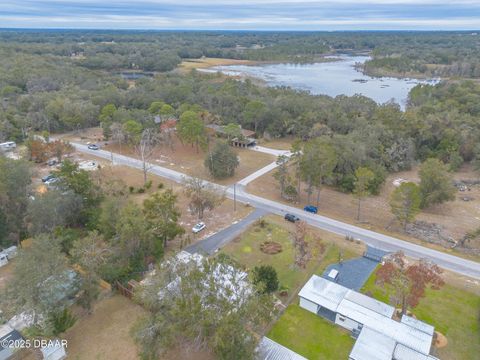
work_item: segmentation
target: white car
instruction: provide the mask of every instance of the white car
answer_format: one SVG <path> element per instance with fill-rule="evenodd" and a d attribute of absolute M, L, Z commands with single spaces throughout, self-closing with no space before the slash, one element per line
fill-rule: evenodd
<path fill-rule="evenodd" d="M 206 227 L 205 223 L 201 222 L 197 223 L 192 229 L 193 234 L 194 233 L 198 233 L 204 229 L 206 228 Z"/>
<path fill-rule="evenodd" d="M 51 178 L 49 180 L 45 181 L 45 185 L 50 186 L 54 185 L 56 183 L 61 180 L 58 178 L 55 177 Z"/>

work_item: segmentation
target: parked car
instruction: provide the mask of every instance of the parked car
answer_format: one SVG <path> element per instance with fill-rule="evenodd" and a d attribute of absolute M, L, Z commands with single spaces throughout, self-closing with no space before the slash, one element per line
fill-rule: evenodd
<path fill-rule="evenodd" d="M 300 218 L 295 215 L 288 213 L 286 215 L 285 213 L 284 219 L 286 220 L 294 223 L 300 220 Z"/>
<path fill-rule="evenodd" d="M 318 210 L 319 209 L 315 206 L 311 205 L 308 205 L 304 207 L 304 211 L 312 213 L 317 214 Z"/>
<path fill-rule="evenodd" d="M 61 179 L 55 178 L 57 177 L 53 177 L 51 178 L 45 182 L 45 185 L 50 186 L 58 182 Z"/>
<path fill-rule="evenodd" d="M 46 183 L 48 181 L 55 178 L 56 177 L 52 174 L 50 174 L 45 176 L 41 179 L 42 181 L 42 182 Z"/>
<path fill-rule="evenodd" d="M 47 165 L 49 166 L 53 166 L 57 164 L 58 164 L 58 160 L 56 159 L 50 159 L 47 161 Z"/>
<path fill-rule="evenodd" d="M 198 233 L 204 229 L 206 228 L 206 227 L 205 223 L 201 222 L 197 223 L 192 229 L 193 234 L 194 233 Z"/>
<path fill-rule="evenodd" d="M 88 147 L 88 149 L 93 150 L 99 150 L 100 148 L 98 145 L 94 144 L 89 144 Z"/>

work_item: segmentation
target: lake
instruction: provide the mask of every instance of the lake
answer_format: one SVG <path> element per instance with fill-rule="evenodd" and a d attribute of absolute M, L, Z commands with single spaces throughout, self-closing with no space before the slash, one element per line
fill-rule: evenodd
<path fill-rule="evenodd" d="M 393 99 L 404 109 L 407 101 L 409 91 L 418 84 L 434 84 L 439 81 L 435 79 L 424 80 L 408 78 L 404 79 L 388 77 L 375 78 L 365 75 L 353 67 L 357 63 L 363 63 L 370 58 L 366 56 L 358 56 L 340 55 L 335 57 L 341 60 L 329 62 L 305 64 L 291 64 L 243 65 L 232 65 L 218 66 L 208 69 L 209 72 L 218 71 L 228 75 L 237 76 L 249 76 L 258 78 L 266 82 L 270 86 L 287 86 L 295 89 L 306 90 L 316 95 L 322 94 L 331 96 L 344 95 L 350 96 L 360 94 L 368 97 L 379 103 L 384 103 Z"/>

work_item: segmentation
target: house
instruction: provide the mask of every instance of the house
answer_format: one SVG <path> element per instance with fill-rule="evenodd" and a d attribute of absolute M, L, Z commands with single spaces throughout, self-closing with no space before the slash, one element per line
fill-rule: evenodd
<path fill-rule="evenodd" d="M 256 145 L 256 140 L 254 139 L 255 135 L 256 135 L 254 131 L 243 129 L 239 125 L 241 136 L 230 139 L 230 145 L 238 147 L 248 147 Z M 225 127 L 215 124 L 210 124 L 205 126 L 213 132 L 216 135 L 224 138 L 229 137 L 225 131 Z"/>
<path fill-rule="evenodd" d="M 403 315 L 400 321 L 392 319 L 396 308 L 319 276 L 313 275 L 299 293 L 301 307 L 334 323 L 350 331 L 353 337 L 357 339 L 348 360 L 436 360 L 430 353 L 434 332 L 434 327 L 411 317 Z"/>
<path fill-rule="evenodd" d="M 16 143 L 12 141 L 7 141 L 9 142 L 0 143 L 0 150 L 5 151 L 11 151 L 15 149 L 16 147 Z"/>
<path fill-rule="evenodd" d="M 243 303 L 244 298 L 252 293 L 253 290 L 248 281 L 248 275 L 246 272 L 239 270 L 228 264 L 219 263 L 211 269 L 205 284 L 205 293 L 198 294 L 201 296 L 209 296 L 209 288 L 211 284 L 215 284 L 217 290 L 216 297 L 233 302 Z M 198 253 L 193 254 L 182 250 L 174 257 L 166 261 L 161 265 L 164 267 L 171 266 L 173 270 L 181 266 L 183 273 L 195 268 L 203 269 L 204 264 L 211 260 Z M 163 289 L 158 292 L 159 298 L 163 298 L 165 296 L 178 293 L 181 282 L 181 277 L 174 279 Z M 155 274 L 156 270 L 152 270 L 139 284 L 146 286 L 151 285 L 152 278 Z"/>
<path fill-rule="evenodd" d="M 256 359 L 259 360 L 307 360 L 307 359 L 291 350 L 272 340 L 264 336 L 259 343 L 256 350 Z"/>
<path fill-rule="evenodd" d="M 13 329 L 13 328 L 6 324 L 0 326 L 0 360 L 5 360 L 9 359 L 13 357 L 16 350 L 14 347 L 8 346 L 9 342 L 18 341 L 23 339 L 22 335 L 18 331 Z"/>

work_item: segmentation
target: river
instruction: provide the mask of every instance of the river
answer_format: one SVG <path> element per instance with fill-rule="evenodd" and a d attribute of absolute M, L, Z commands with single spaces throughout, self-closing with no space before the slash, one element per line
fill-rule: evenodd
<path fill-rule="evenodd" d="M 368 76 L 355 68 L 355 63 L 364 63 L 370 57 L 362 56 L 339 55 L 335 57 L 338 61 L 304 64 L 293 64 L 289 63 L 258 65 L 231 65 L 210 67 L 209 72 L 218 71 L 228 75 L 237 76 L 248 76 L 262 79 L 268 86 L 287 86 L 295 89 L 306 90 L 315 95 L 323 94 L 331 96 L 344 95 L 351 96 L 359 94 L 369 97 L 378 103 L 383 103 L 392 100 L 399 104 L 401 108 L 405 109 L 409 91 L 418 84 L 436 84 L 438 79 L 423 79 L 382 77 L 376 78 Z"/>

